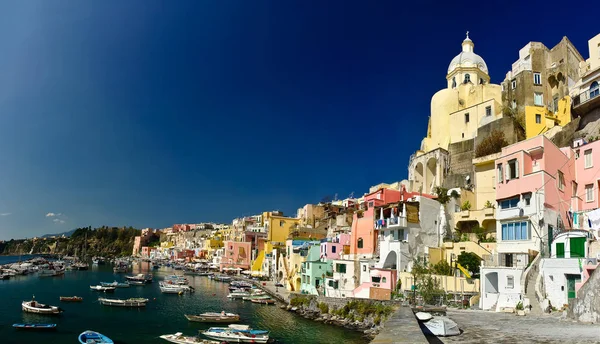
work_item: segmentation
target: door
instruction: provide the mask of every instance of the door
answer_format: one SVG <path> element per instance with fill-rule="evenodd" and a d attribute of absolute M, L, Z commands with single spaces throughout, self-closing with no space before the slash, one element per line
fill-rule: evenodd
<path fill-rule="evenodd" d="M 576 283 L 581 281 L 581 279 L 579 275 L 566 274 L 567 281 L 568 299 L 571 299 L 576 297 L 575 285 Z"/>
<path fill-rule="evenodd" d="M 564 247 L 564 243 L 556 243 L 556 257 L 559 258 L 564 258 L 564 251 L 565 251 Z"/>
<path fill-rule="evenodd" d="M 576 258 L 576 257 L 580 258 L 585 257 L 585 243 L 587 239 L 583 237 L 577 237 L 575 238 L 570 238 L 570 257 L 572 258 Z"/>

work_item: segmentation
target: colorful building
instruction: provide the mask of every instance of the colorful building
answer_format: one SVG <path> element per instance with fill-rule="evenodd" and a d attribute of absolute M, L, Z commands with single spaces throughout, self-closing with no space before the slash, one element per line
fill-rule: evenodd
<path fill-rule="evenodd" d="M 244 270 L 250 269 L 251 263 L 251 242 L 246 242 L 224 241 L 224 253 L 222 258 L 220 262 L 220 269 L 222 270 L 225 268 L 238 268 Z"/>
<path fill-rule="evenodd" d="M 325 278 L 332 275 L 332 261 L 329 259 L 324 259 L 321 254 L 321 246 L 315 245 L 309 248 L 307 256 L 301 267 L 301 293 L 316 295 L 324 295 L 325 289 Z"/>

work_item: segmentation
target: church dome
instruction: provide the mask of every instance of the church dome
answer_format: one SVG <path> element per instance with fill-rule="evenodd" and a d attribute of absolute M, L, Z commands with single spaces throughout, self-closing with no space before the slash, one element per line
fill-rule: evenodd
<path fill-rule="evenodd" d="M 474 44 L 468 36 L 468 31 L 467 36 L 462 45 L 462 52 L 457 55 L 451 62 L 448 68 L 448 74 L 449 74 L 458 68 L 477 68 L 486 74 L 488 74 L 488 69 L 486 64 L 483 58 L 473 52 Z"/>

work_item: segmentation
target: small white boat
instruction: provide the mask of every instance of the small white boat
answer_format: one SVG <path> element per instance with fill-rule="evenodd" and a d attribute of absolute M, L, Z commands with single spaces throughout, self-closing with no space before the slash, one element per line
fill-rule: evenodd
<path fill-rule="evenodd" d="M 233 325 L 233 324 L 228 327 L 212 327 L 205 331 L 201 332 L 204 336 L 213 339 L 226 342 L 249 343 L 267 343 L 269 339 L 269 331 L 257 330 L 252 329 L 247 325 Z"/>
<path fill-rule="evenodd" d="M 165 335 L 161 335 L 160 338 L 165 340 L 169 342 L 180 344 L 219 344 L 221 342 L 203 339 L 195 336 L 185 336 L 180 332 L 178 332 L 174 334 Z"/>
<path fill-rule="evenodd" d="M 147 303 L 149 300 L 145 298 L 140 298 L 118 299 L 113 299 L 99 298 L 98 301 L 102 304 L 107 306 L 128 307 L 145 307 Z"/>
<path fill-rule="evenodd" d="M 424 312 L 416 312 L 415 315 L 419 321 L 427 321 L 433 318 L 433 317 L 430 313 Z"/>
<path fill-rule="evenodd" d="M 236 322 L 240 320 L 240 315 L 232 313 L 228 313 L 224 312 L 218 313 L 214 312 L 210 312 L 194 315 L 189 314 L 185 314 L 185 317 L 190 321 L 195 322 L 218 323 L 227 323 Z"/>
<path fill-rule="evenodd" d="M 115 287 L 111 287 L 99 285 L 95 285 L 97 286 L 90 286 L 90 289 L 94 291 L 104 292 L 107 293 L 114 292 L 116 288 Z"/>
<path fill-rule="evenodd" d="M 429 320 L 421 322 L 423 331 L 427 336 L 427 334 L 437 336 L 454 336 L 460 334 L 460 330 L 458 326 L 455 322 L 448 318 L 444 316 L 436 316 Z"/>
<path fill-rule="evenodd" d="M 190 289 L 186 286 L 176 285 L 172 285 L 164 283 L 160 282 L 162 283 L 159 283 L 159 287 L 161 291 L 161 293 L 168 294 L 183 294 L 184 292 L 189 290 Z"/>
<path fill-rule="evenodd" d="M 235 299 L 242 299 L 245 297 L 251 296 L 250 295 L 250 293 L 243 291 L 234 291 L 227 295 L 228 298 Z"/>
<path fill-rule="evenodd" d="M 60 307 L 47 305 L 39 303 L 35 301 L 35 297 L 30 301 L 22 301 L 22 310 L 26 312 L 33 313 L 43 314 L 56 315 L 61 313 L 64 311 Z"/>

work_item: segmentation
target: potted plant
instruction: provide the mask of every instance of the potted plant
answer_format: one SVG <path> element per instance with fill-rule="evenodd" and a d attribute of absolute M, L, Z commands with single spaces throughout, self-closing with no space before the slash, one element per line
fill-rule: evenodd
<path fill-rule="evenodd" d="M 471 208 L 471 205 L 469 201 L 467 200 L 463 202 L 460 208 L 461 210 L 461 216 L 463 217 L 467 217 L 469 216 L 469 212 Z"/>
<path fill-rule="evenodd" d="M 487 215 L 494 215 L 495 205 L 491 203 L 491 201 L 487 200 L 484 206 L 484 214 Z"/>

